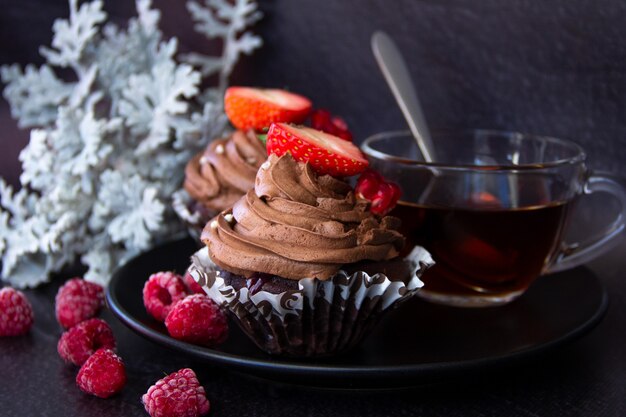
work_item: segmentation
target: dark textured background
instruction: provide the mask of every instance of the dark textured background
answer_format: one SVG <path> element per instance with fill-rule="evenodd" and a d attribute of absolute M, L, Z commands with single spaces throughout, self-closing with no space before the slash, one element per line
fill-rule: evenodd
<path fill-rule="evenodd" d="M 383 29 L 393 37 L 405 53 L 431 127 L 473 127 L 510 129 L 569 138 L 581 143 L 588 151 L 592 167 L 626 175 L 626 123 L 623 116 L 626 98 L 626 3 L 617 0 L 585 1 L 580 0 L 540 1 L 516 0 L 357 0 L 345 1 L 281 0 L 263 0 L 259 3 L 266 16 L 255 30 L 264 38 L 265 47 L 240 62 L 231 82 L 238 84 L 285 87 L 310 97 L 317 106 L 330 108 L 348 121 L 358 141 L 377 131 L 401 128 L 404 122 L 370 52 L 369 39 L 374 30 Z M 16 62 L 43 62 L 37 51 L 38 45 L 51 43 L 51 23 L 55 16 L 66 16 L 68 6 L 64 0 L 0 0 L 0 64 Z M 192 31 L 190 19 L 183 2 L 159 0 L 153 3 L 163 11 L 162 27 L 167 36 L 178 36 L 181 50 L 210 51 L 211 47 L 203 37 Z M 0 138 L 0 175 L 16 183 L 19 170 L 16 153 L 27 141 L 27 132 L 16 133 L 15 123 L 2 111 Z M 112 20 L 122 23 L 134 13 L 134 2 L 117 0 L 104 2 Z M 3 101 L 0 110 L 7 109 Z"/>

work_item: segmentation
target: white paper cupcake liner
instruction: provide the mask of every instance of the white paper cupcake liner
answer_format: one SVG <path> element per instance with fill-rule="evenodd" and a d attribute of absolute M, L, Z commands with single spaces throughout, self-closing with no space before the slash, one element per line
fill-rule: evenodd
<path fill-rule="evenodd" d="M 362 271 L 349 274 L 341 270 L 333 277 L 325 281 L 314 278 L 303 278 L 298 281 L 298 289 L 285 291 L 277 294 L 262 290 L 252 295 L 245 286 L 237 290 L 232 285 L 227 285 L 218 268 L 210 259 L 208 249 L 204 247 L 194 254 L 188 271 L 211 299 L 230 311 L 240 327 L 260 348 L 268 353 L 302 357 L 328 355 L 339 353 L 349 349 L 361 341 L 380 319 L 383 314 L 414 295 L 424 285 L 419 278 L 425 270 L 435 263 L 430 255 L 423 247 L 416 247 L 405 259 L 411 272 L 410 277 L 388 277 L 381 273 L 370 275 Z"/>
<path fill-rule="evenodd" d="M 202 231 L 207 222 L 218 213 L 210 213 L 207 208 L 206 214 L 193 209 L 194 201 L 184 189 L 181 189 L 172 194 L 172 207 L 177 216 L 184 222 L 187 227 L 188 232 L 194 239 L 199 240 Z"/>

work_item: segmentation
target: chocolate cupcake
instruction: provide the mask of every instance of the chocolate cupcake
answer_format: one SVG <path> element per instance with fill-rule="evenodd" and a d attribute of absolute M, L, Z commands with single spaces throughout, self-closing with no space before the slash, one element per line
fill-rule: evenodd
<path fill-rule="evenodd" d="M 254 187 L 236 202 L 232 209 L 223 211 L 204 228 L 201 239 L 207 246 L 194 255 L 189 271 L 212 299 L 227 308 L 244 331 L 262 349 L 269 353 L 296 356 L 311 356 L 335 354 L 355 346 L 378 321 L 384 312 L 412 296 L 422 285 L 418 277 L 433 261 L 423 248 L 416 248 L 407 259 L 397 259 L 405 238 L 398 232 L 399 220 L 390 216 L 379 218 L 370 213 L 367 201 L 357 199 L 347 182 L 328 175 L 317 175 L 308 163 L 296 162 L 288 153 L 280 157 L 272 154 L 258 171 Z"/>
<path fill-rule="evenodd" d="M 238 130 L 226 137 L 214 140 L 207 146 L 205 150 L 195 155 L 188 163 L 185 169 L 185 178 L 183 186 L 187 195 L 178 194 L 174 200 L 174 208 L 177 213 L 191 228 L 197 236 L 208 221 L 220 212 L 231 207 L 242 196 L 253 187 L 257 170 L 267 158 L 265 147 L 252 130 L 245 132 Z"/>

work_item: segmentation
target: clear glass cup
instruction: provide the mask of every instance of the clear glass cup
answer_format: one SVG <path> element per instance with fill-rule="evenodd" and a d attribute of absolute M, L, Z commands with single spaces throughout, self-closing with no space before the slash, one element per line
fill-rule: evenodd
<path fill-rule="evenodd" d="M 361 146 L 373 169 L 401 186 L 403 193 L 401 200 L 391 214 L 403 219 L 403 231 L 408 240 L 407 248 L 417 244 L 429 250 L 437 264 L 425 273 L 422 279 L 425 285 L 418 294 L 427 300 L 450 305 L 473 307 L 503 305 L 522 295 L 534 280 L 541 275 L 574 267 L 594 258 L 611 248 L 624 229 L 626 214 L 626 193 L 623 187 L 609 176 L 590 172 L 585 163 L 585 153 L 577 144 L 565 140 L 503 131 L 470 130 L 433 132 L 436 163 L 421 162 L 418 147 L 408 131 L 384 132 L 367 138 Z M 619 203 L 619 211 L 604 229 L 579 242 L 565 242 L 565 235 L 572 218 L 573 209 L 584 194 L 607 192 Z"/>

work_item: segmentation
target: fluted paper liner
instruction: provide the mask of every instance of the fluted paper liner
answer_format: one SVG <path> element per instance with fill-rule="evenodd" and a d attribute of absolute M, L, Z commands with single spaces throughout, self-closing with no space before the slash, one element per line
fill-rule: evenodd
<path fill-rule="evenodd" d="M 172 194 L 172 207 L 177 216 L 182 220 L 187 227 L 188 232 L 191 237 L 199 241 L 203 228 L 211 218 L 218 214 L 218 212 L 207 209 L 203 213 L 192 206 L 194 201 L 184 189 L 181 189 Z"/>
<path fill-rule="evenodd" d="M 212 300 L 229 310 L 240 327 L 260 348 L 268 353 L 304 357 L 336 354 L 351 348 L 361 341 L 381 318 L 382 314 L 413 296 L 424 285 L 419 278 L 426 269 L 434 264 L 431 256 L 423 247 L 416 247 L 404 260 L 410 264 L 411 276 L 391 278 L 379 272 L 371 276 L 361 270 L 350 275 L 341 270 L 333 277 L 325 281 L 314 278 L 303 278 L 298 281 L 298 289 L 275 294 L 263 290 L 251 295 L 247 287 L 243 287 L 238 290 L 224 282 L 218 267 L 209 258 L 208 248 L 204 247 L 194 254 L 188 271 Z"/>

